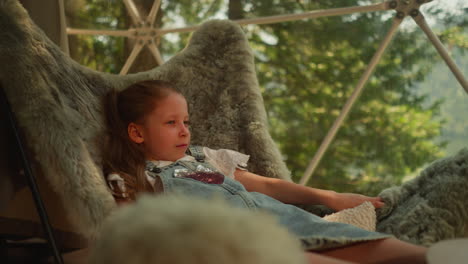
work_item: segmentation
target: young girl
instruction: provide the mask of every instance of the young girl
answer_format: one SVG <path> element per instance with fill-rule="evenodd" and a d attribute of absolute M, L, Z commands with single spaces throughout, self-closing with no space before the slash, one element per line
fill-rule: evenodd
<path fill-rule="evenodd" d="M 145 81 L 135 84 L 120 92 L 111 92 L 107 99 L 109 138 L 105 169 L 108 174 L 107 181 L 117 202 L 122 203 L 134 201 L 136 194 L 143 192 L 179 192 L 187 195 L 208 198 L 221 195 L 228 203 L 236 207 L 265 210 L 278 217 L 280 224 L 287 228 L 300 239 L 311 263 L 342 263 L 338 259 L 362 263 L 424 263 L 425 248 L 403 242 L 384 234 L 364 230 L 345 224 L 329 222 L 289 204 L 323 204 L 337 211 L 354 207 L 368 200 L 377 208 L 384 206 L 380 198 L 347 193 L 337 193 L 332 191 L 310 188 L 282 180 L 260 176 L 245 170 L 248 156 L 229 150 L 214 150 L 207 148 L 190 146 L 189 116 L 187 103 L 183 95 L 167 82 L 159 81 Z M 311 250 L 321 252 L 312 254 Z"/>

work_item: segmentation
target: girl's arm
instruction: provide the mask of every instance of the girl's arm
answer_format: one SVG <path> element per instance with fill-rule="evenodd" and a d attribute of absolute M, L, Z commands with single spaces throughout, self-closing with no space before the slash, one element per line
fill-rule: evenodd
<path fill-rule="evenodd" d="M 236 179 L 243 184 L 245 188 L 249 191 L 262 193 L 285 203 L 294 204 L 321 204 L 337 211 L 357 206 L 366 201 L 370 202 L 377 208 L 381 208 L 384 204 L 379 197 L 370 197 L 358 194 L 346 193 L 339 193 L 332 191 L 313 188 L 304 186 L 279 179 L 260 176 L 256 174 L 241 170 L 236 170 L 234 174 Z"/>

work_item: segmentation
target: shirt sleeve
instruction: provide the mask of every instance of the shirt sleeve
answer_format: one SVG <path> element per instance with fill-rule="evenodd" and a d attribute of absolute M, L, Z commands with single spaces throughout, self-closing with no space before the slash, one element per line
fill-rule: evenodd
<path fill-rule="evenodd" d="M 206 161 L 217 169 L 226 176 L 234 179 L 234 173 L 236 169 L 247 170 L 247 163 L 250 157 L 250 156 L 239 152 L 227 149 L 221 149 L 215 150 L 205 147 L 204 146 L 203 151 L 206 157 Z"/>
<path fill-rule="evenodd" d="M 132 185 L 132 181 L 129 181 L 125 175 L 114 173 L 112 173 L 107 175 L 107 183 L 113 196 L 117 203 L 118 202 L 127 202 L 134 201 L 135 199 L 135 187 L 133 183 Z"/>

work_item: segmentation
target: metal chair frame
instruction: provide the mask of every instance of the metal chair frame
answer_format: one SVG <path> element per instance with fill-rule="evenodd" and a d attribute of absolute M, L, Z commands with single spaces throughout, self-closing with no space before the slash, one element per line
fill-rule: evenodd
<path fill-rule="evenodd" d="M 21 163 L 27 182 L 28 187 L 30 188 L 39 217 L 46 237 L 47 243 L 52 251 L 55 263 L 64 264 L 63 260 L 58 248 L 52 229 L 47 212 L 40 194 L 36 179 L 37 178 L 32 169 L 31 163 L 26 151 L 23 139 L 22 138 L 15 117 L 3 88 L 0 83 L 0 99 L 1 111 L 5 112 L 7 116 L 7 125 L 10 129 L 14 137 L 14 143 L 20 155 Z"/>

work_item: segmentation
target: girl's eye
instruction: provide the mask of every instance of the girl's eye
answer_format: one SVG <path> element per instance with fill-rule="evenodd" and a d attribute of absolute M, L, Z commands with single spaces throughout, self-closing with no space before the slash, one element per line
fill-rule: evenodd
<path fill-rule="evenodd" d="M 175 121 L 173 120 L 169 120 L 171 121 L 167 121 L 166 124 L 175 124 Z"/>
<path fill-rule="evenodd" d="M 190 121 L 184 121 L 185 126 L 189 126 L 190 125 Z"/>

